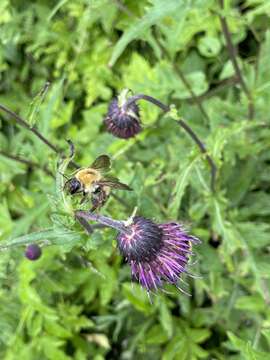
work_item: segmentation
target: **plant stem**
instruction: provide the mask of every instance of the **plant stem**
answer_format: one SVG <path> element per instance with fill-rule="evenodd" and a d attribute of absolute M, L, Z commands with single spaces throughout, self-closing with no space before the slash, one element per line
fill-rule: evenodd
<path fill-rule="evenodd" d="M 203 106 L 200 102 L 199 98 L 197 97 L 193 91 L 191 86 L 185 76 L 181 69 L 177 65 L 176 63 L 173 63 L 173 67 L 176 73 L 185 85 L 186 87 L 189 91 L 191 95 L 191 97 L 194 103 L 196 103 L 197 107 L 198 107 L 205 118 L 210 124 L 210 119 Z"/>
<path fill-rule="evenodd" d="M 12 155 L 4 151 L 0 150 L 0 155 L 1 155 L 14 161 L 19 162 L 28 166 L 29 167 L 34 168 L 38 168 L 42 170 L 50 176 L 54 178 L 54 176 L 52 172 L 45 166 L 41 166 L 40 164 L 29 160 L 16 155 Z"/>
<path fill-rule="evenodd" d="M 100 214 L 96 214 L 89 211 L 83 211 L 79 210 L 75 212 L 75 217 L 77 218 L 81 218 L 85 220 L 90 220 L 98 222 L 98 223 L 115 229 L 119 231 L 119 232 L 123 232 L 127 234 L 130 234 L 130 230 L 126 227 L 123 221 L 121 221 L 115 220 L 109 217 L 104 216 Z"/>
<path fill-rule="evenodd" d="M 183 119 L 178 119 L 180 120 L 176 120 L 177 124 L 181 126 L 189 135 L 197 145 L 202 153 L 206 155 L 206 159 L 210 167 L 211 171 L 211 189 L 214 193 L 215 192 L 215 188 L 216 176 L 217 168 L 212 158 L 209 156 L 205 145 L 195 133 Z M 158 100 L 150 96 L 143 94 L 139 94 L 129 97 L 126 102 L 123 106 L 123 110 L 127 110 L 130 105 L 134 102 L 138 101 L 139 100 L 144 100 L 148 101 L 161 108 L 164 112 L 168 112 L 170 111 L 170 107 L 164 104 Z"/>
<path fill-rule="evenodd" d="M 25 128 L 33 133 L 45 144 L 53 151 L 57 154 L 64 158 L 64 157 L 59 148 L 52 143 L 39 132 L 35 127 L 31 127 L 28 123 L 27 121 L 26 121 L 16 113 L 11 110 L 5 106 L 1 104 L 0 105 L 0 110 L 2 110 L 10 116 L 16 120 L 17 124 Z M 80 168 L 77 164 L 72 161 L 70 163 L 76 168 Z"/>
<path fill-rule="evenodd" d="M 122 108 L 123 108 L 123 111 L 126 111 L 131 104 L 137 101 L 142 99 L 152 103 L 157 106 L 161 108 L 164 112 L 168 112 L 170 111 L 170 107 L 164 104 L 158 100 L 148 95 L 142 94 L 138 94 L 128 98 L 126 102 L 124 104 Z"/>
<path fill-rule="evenodd" d="M 153 34 L 158 45 L 163 55 L 172 65 L 173 69 L 177 75 L 183 83 L 189 92 L 193 101 L 197 106 L 207 121 L 210 122 L 209 116 L 208 115 L 204 108 L 199 99 L 194 92 L 191 86 L 186 77 L 181 69 L 173 59 L 168 51 L 163 45 L 160 41 L 155 27 L 153 33 Z"/>
<path fill-rule="evenodd" d="M 92 234 L 94 230 L 93 229 L 91 225 L 90 225 L 86 219 L 80 216 L 76 213 L 75 212 L 75 217 L 76 219 L 84 229 L 85 229 L 87 234 L 90 235 Z"/>
<path fill-rule="evenodd" d="M 120 0 L 113 0 L 113 1 L 119 9 L 127 15 L 132 18 L 132 17 L 136 17 L 136 15 L 131 12 Z"/>
<path fill-rule="evenodd" d="M 216 86 L 199 96 L 197 96 L 197 99 L 201 102 L 215 95 L 219 92 L 223 90 L 227 87 L 235 84 L 238 83 L 238 79 L 234 74 L 234 76 L 223 80 L 219 82 Z M 183 100 L 191 103 L 195 102 L 194 101 L 194 99 L 190 97 Z"/>
<path fill-rule="evenodd" d="M 221 24 L 222 29 L 225 39 L 228 52 L 237 77 L 238 81 L 242 88 L 248 100 L 248 117 L 251 121 L 254 117 L 254 107 L 252 95 L 246 84 L 237 60 L 237 53 L 236 49 L 233 44 L 231 34 L 229 30 L 229 29 L 226 18 L 222 15 L 219 15 L 219 17 Z M 224 0 L 219 0 L 220 5 L 222 10 L 224 10 Z"/>
<path fill-rule="evenodd" d="M 205 154 L 206 159 L 210 167 L 211 171 L 211 189 L 214 193 L 215 191 L 215 186 L 217 169 L 215 164 L 212 158 L 208 155 L 206 147 L 202 141 L 199 138 L 187 124 L 182 119 L 178 119 L 177 122 L 190 136 L 198 146 L 203 154 Z"/>

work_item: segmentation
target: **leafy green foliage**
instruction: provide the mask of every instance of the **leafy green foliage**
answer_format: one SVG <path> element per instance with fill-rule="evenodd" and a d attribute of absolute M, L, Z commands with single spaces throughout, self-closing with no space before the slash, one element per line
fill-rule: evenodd
<path fill-rule="evenodd" d="M 147 0 L 137 1 L 79 0 L 21 1 L 1 0 L 0 5 L 0 103 L 18 113 L 62 151 L 66 157 L 63 161 L 31 132 L 20 126 L 10 117 L 0 110 L 0 326 L 0 359 L 76 359 L 160 359 L 164 360 L 231 359 L 268 359 L 270 348 L 270 277 L 269 254 L 270 247 L 269 126 L 270 76 L 270 8 L 268 0 L 225 1 L 225 9 L 221 10 L 218 1 L 194 0 Z M 140 214 L 160 222 L 171 220 L 183 222 L 189 230 L 203 241 L 194 250 L 198 262 L 190 266 L 190 272 L 202 276 L 193 278 L 185 277 L 191 297 L 168 285 L 165 289 L 150 297 L 138 284 L 131 284 L 130 271 L 117 252 L 114 230 L 97 230 L 89 236 L 75 220 L 72 212 L 79 207 L 79 198 L 71 199 L 63 194 L 63 173 L 72 174 L 67 139 L 72 139 L 76 147 L 75 162 L 87 167 L 98 155 L 105 153 L 113 158 L 113 174 L 135 190 L 131 193 L 116 193 L 121 201 L 111 197 L 102 212 L 118 219 L 128 219 L 136 205 Z M 114 138 L 105 131 L 102 125 L 109 101 L 123 88 L 153 96 L 169 105 L 175 104 L 166 116 L 148 102 L 139 102 L 144 131 L 129 141 Z M 248 118 L 249 99 L 237 79 L 220 23 L 220 13 L 226 17 L 233 45 L 238 48 L 237 59 L 243 79 L 253 98 L 254 118 Z M 215 193 L 211 192 L 209 167 L 205 157 L 192 140 L 175 122 L 177 114 L 186 121 L 205 144 L 218 169 Z M 43 247 L 43 256 L 33 263 L 23 257 L 25 246 L 33 241 Z"/>

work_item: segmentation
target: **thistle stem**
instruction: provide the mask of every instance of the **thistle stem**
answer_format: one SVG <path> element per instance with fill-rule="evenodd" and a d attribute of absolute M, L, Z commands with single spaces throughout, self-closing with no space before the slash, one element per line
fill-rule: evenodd
<path fill-rule="evenodd" d="M 142 99 L 152 103 L 157 106 L 161 108 L 164 112 L 168 112 L 170 111 L 170 107 L 164 104 L 158 100 L 148 95 L 142 94 L 138 94 L 128 98 L 126 102 L 125 102 L 123 106 L 123 110 L 126 111 L 132 103 L 133 103 L 139 100 L 143 100 Z"/>
<path fill-rule="evenodd" d="M 37 168 L 42 170 L 49 175 L 49 176 L 54 178 L 54 176 L 52 172 L 46 167 L 48 166 L 43 166 L 36 162 L 34 162 L 32 161 L 19 156 L 10 154 L 4 151 L 0 150 L 0 155 L 1 155 L 9 159 L 26 165 L 31 168 Z"/>
<path fill-rule="evenodd" d="M 248 114 L 249 120 L 252 120 L 254 116 L 254 107 L 253 98 L 251 93 L 247 86 L 243 76 L 237 60 L 237 52 L 235 47 L 233 44 L 230 31 L 228 25 L 226 18 L 224 16 L 220 15 L 219 17 L 222 29 L 225 39 L 227 48 L 229 55 L 231 61 L 236 75 L 239 83 L 241 86 L 248 100 Z M 219 0 L 220 6 L 223 11 L 224 9 L 224 0 Z"/>
<path fill-rule="evenodd" d="M 194 92 L 191 85 L 190 84 L 184 73 L 170 54 L 166 47 L 164 47 L 158 36 L 157 27 L 153 27 L 153 34 L 157 44 L 158 45 L 163 56 L 170 62 L 173 69 L 176 74 L 180 79 L 190 94 L 193 101 L 201 112 L 205 119 L 209 122 L 210 122 L 209 116 L 208 115 L 200 101 L 198 97 Z"/>
<path fill-rule="evenodd" d="M 76 219 L 85 230 L 88 235 L 91 235 L 93 232 L 94 231 L 92 227 L 88 222 L 86 219 L 81 216 L 80 216 L 76 213 L 75 212 L 75 217 Z"/>
<path fill-rule="evenodd" d="M 217 168 L 213 160 L 209 155 L 206 147 L 204 144 L 196 134 L 183 119 L 178 119 L 180 120 L 176 120 L 177 124 L 181 126 L 189 135 L 192 139 L 197 145 L 202 153 L 204 154 L 207 161 L 210 167 L 211 171 L 211 189 L 214 193 L 215 192 L 215 188 L 216 176 Z M 138 94 L 133 96 L 129 97 L 123 106 L 123 110 L 126 111 L 131 104 L 139 100 L 145 100 L 152 103 L 157 106 L 161 108 L 164 112 L 168 112 L 170 111 L 170 107 L 169 106 L 154 98 L 150 96 L 143 94 Z"/>
<path fill-rule="evenodd" d="M 90 221 L 89 220 L 98 222 L 98 223 L 115 229 L 123 233 L 130 234 L 130 230 L 126 227 L 123 221 L 121 221 L 115 220 L 109 217 L 104 216 L 100 214 L 96 214 L 89 211 L 85 211 L 79 210 L 75 212 L 75 218 L 79 218 Z"/>
<path fill-rule="evenodd" d="M 39 132 L 36 128 L 29 125 L 27 121 L 26 121 L 16 113 L 11 110 L 5 106 L 1 104 L 0 105 L 0 110 L 4 111 L 6 113 L 10 116 L 15 119 L 16 123 L 21 126 L 28 130 L 34 134 L 46 145 L 53 151 L 57 154 L 64 158 L 63 154 L 62 154 L 60 149 L 52 143 Z M 79 167 L 75 162 L 71 161 L 70 163 L 76 168 L 80 168 Z"/>
<path fill-rule="evenodd" d="M 211 189 L 214 193 L 215 191 L 215 186 L 217 169 L 215 164 L 212 158 L 208 155 L 206 147 L 204 144 L 193 131 L 182 119 L 177 120 L 177 122 L 190 136 L 198 146 L 203 154 L 205 154 L 206 159 L 210 167 L 211 171 Z"/>

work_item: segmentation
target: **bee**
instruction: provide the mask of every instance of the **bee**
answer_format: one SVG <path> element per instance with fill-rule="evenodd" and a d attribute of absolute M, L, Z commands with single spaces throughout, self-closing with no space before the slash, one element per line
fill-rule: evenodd
<path fill-rule="evenodd" d="M 94 210 L 101 208 L 105 204 L 109 197 L 111 192 L 111 189 L 115 189 L 131 191 L 132 189 L 127 185 L 122 183 L 115 177 L 106 174 L 110 171 L 111 166 L 111 162 L 110 158 L 106 155 L 101 155 L 88 167 L 77 170 L 73 177 L 67 180 L 64 186 L 68 191 L 70 195 L 78 194 L 82 194 L 81 204 L 90 196 L 92 207 L 91 211 L 96 211 Z"/>

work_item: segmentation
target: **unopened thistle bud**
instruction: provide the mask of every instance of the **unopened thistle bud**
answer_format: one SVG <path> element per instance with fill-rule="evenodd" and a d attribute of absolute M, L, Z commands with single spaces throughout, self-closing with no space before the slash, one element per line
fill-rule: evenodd
<path fill-rule="evenodd" d="M 198 243 L 199 240 L 188 234 L 180 224 L 174 222 L 163 224 L 157 224 L 150 220 L 142 217 L 134 217 L 133 222 L 128 228 L 129 231 L 119 233 L 117 239 L 119 250 L 131 267 L 132 278 L 137 280 L 148 291 L 162 287 L 165 282 L 177 285 L 179 279 L 182 273 L 187 273 L 187 266 L 191 253 L 192 243 Z"/>
<path fill-rule="evenodd" d="M 108 112 L 104 121 L 107 131 L 115 136 L 123 139 L 127 139 L 136 136 L 141 130 L 140 118 L 138 105 L 134 102 L 127 106 L 125 106 L 127 93 L 125 89 L 119 96 L 119 97 L 112 100 L 109 106 Z"/>
<path fill-rule="evenodd" d="M 36 244 L 32 244 L 28 245 L 25 251 L 25 257 L 30 260 L 32 261 L 36 260 L 40 258 L 42 254 L 42 251 L 40 247 Z"/>

